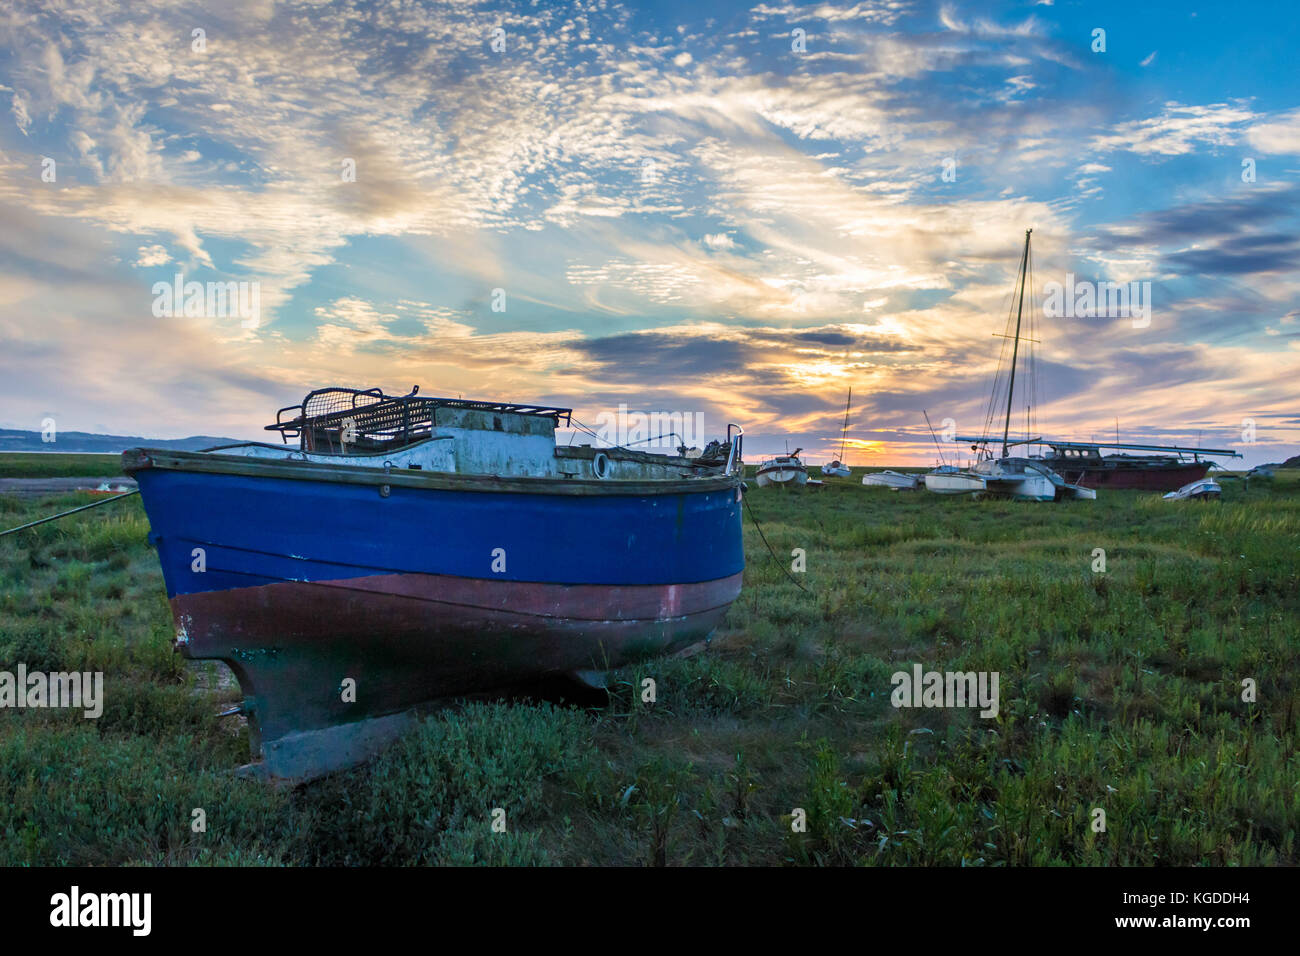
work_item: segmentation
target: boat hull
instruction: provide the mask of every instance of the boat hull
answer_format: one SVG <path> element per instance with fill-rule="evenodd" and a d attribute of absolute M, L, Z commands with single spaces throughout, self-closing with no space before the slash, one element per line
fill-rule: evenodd
<path fill-rule="evenodd" d="M 955 495 L 975 493 L 984 491 L 987 483 L 982 477 L 960 473 L 948 473 L 944 474 L 925 474 L 924 483 L 927 490 L 933 493 L 947 495 Z"/>
<path fill-rule="evenodd" d="M 1212 479 L 1197 479 L 1178 489 L 1163 495 L 1164 500 L 1216 500 L 1220 498 L 1222 493 L 1222 487 Z"/>
<path fill-rule="evenodd" d="M 294 752 L 281 754 L 275 743 L 293 735 L 397 713 L 440 698 L 515 685 L 551 674 L 607 669 L 679 649 L 706 638 L 716 628 L 740 590 L 740 575 L 694 584 L 627 587 L 500 582 L 421 574 L 396 574 L 311 582 L 283 582 L 252 587 L 177 595 L 170 601 L 178 627 L 178 646 L 185 658 L 225 660 L 244 692 L 254 753 L 260 753 L 270 776 L 294 777 Z"/>
<path fill-rule="evenodd" d="M 1209 464 L 1205 462 L 1190 462 L 1171 467 L 1163 466 L 1141 467 L 1108 467 L 1104 465 L 1081 467 L 1078 462 L 1072 462 L 1067 459 L 1045 459 L 1044 463 L 1072 483 L 1095 489 L 1122 490 L 1173 491 L 1205 477 L 1209 469 Z"/>
<path fill-rule="evenodd" d="M 232 461 L 175 453 L 133 468 L 149 518 L 177 628 L 177 647 L 187 658 L 222 660 L 232 668 L 244 693 L 254 755 L 263 757 L 259 772 L 273 777 L 305 778 L 356 762 L 402 726 L 391 721 L 377 734 L 372 723 L 442 697 L 515 685 L 555 673 L 610 669 L 698 642 L 715 629 L 740 590 L 743 556 L 738 478 L 621 483 L 365 472 L 306 463 Z"/>
<path fill-rule="evenodd" d="M 760 469 L 756 475 L 756 480 L 759 487 L 780 486 L 803 486 L 810 480 L 806 470 L 790 467 L 777 467 L 764 470 Z"/>
<path fill-rule="evenodd" d="M 1038 474 L 1026 474 L 1012 478 L 991 478 L 987 480 L 985 492 L 989 497 L 1002 497 L 1025 501 L 1053 501 L 1058 498 L 1057 489 L 1048 477 Z"/>
<path fill-rule="evenodd" d="M 862 479 L 862 484 L 867 486 L 886 487 L 895 490 L 909 490 L 918 488 L 923 482 L 923 475 L 900 473 L 886 470 L 882 472 L 866 474 Z"/>

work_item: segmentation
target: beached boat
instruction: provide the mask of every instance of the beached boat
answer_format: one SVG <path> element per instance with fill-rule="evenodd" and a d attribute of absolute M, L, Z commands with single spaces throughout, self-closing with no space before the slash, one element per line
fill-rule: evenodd
<path fill-rule="evenodd" d="M 809 479 L 807 467 L 799 457 L 801 447 L 791 454 L 761 460 L 756 473 L 758 487 L 780 486 L 787 487 L 795 487 L 807 485 Z"/>
<path fill-rule="evenodd" d="M 1174 491 L 1167 493 L 1162 496 L 1165 500 L 1174 500 L 1217 499 L 1221 497 L 1222 488 L 1214 479 L 1204 478 L 1192 482 Z"/>
<path fill-rule="evenodd" d="M 1045 445 L 1052 450 L 1042 458 L 1044 463 L 1069 481 L 1092 488 L 1169 491 L 1206 476 L 1211 464 L 1209 457 L 1240 458 L 1240 454 L 1234 450 L 1146 444 L 1064 441 L 1049 439 L 1037 439 L 1030 443 Z M 1103 454 L 1102 449 L 1123 450 L 1114 454 Z M 1146 454 L 1129 454 L 1132 450 Z"/>
<path fill-rule="evenodd" d="M 311 392 L 299 406 L 281 409 L 274 426 L 285 444 L 246 443 L 193 453 L 134 448 L 123 454 L 124 469 L 139 483 L 177 628 L 176 646 L 186 658 L 224 660 L 242 686 L 258 775 L 299 780 L 359 762 L 412 723 L 416 705 L 467 692 L 502 688 L 548 675 L 590 673 L 687 646 L 712 632 L 740 591 L 742 572 L 742 430 L 737 426 L 694 458 L 589 446 L 556 446 L 555 429 L 570 419 L 569 409 L 331 388 Z"/>
<path fill-rule="evenodd" d="M 912 490 L 918 488 L 922 482 L 924 475 L 903 473 L 890 470 L 886 470 L 881 472 L 869 473 L 862 478 L 862 484 L 867 486 L 884 487 L 896 490 Z"/>
<path fill-rule="evenodd" d="M 985 490 L 986 482 L 983 478 L 950 466 L 943 470 L 938 469 L 922 476 L 922 484 L 929 491 L 937 494 L 948 495 L 968 494 Z"/>
<path fill-rule="evenodd" d="M 1018 289 L 1014 328 L 1008 315 L 1008 332 L 1001 336 L 1011 341 L 1007 390 L 1004 406 L 999 405 L 998 387 L 1002 377 L 1000 369 L 994 381 L 994 393 L 989 404 L 990 411 L 984 434 L 978 437 L 955 437 L 954 441 L 969 441 L 981 458 L 966 471 L 925 476 L 927 489 L 936 493 L 951 495 L 973 493 L 985 496 L 1037 501 L 1058 501 L 1070 499 L 1094 500 L 1096 491 L 1066 480 L 1041 460 L 1009 455 L 1009 448 L 1025 442 L 1011 442 L 1009 438 L 1020 343 L 1024 340 L 1031 349 L 1036 340 L 1033 334 L 1033 304 L 1031 299 L 1029 314 L 1029 335 L 1022 336 L 1022 322 L 1025 317 L 1025 293 L 1031 266 L 1031 230 L 1027 230 L 1016 285 Z M 1002 407 L 1005 411 L 1000 457 L 989 447 L 997 440 L 991 433 Z M 1032 375 L 1034 365 L 1031 351 L 1029 366 Z"/>
<path fill-rule="evenodd" d="M 840 451 L 838 457 L 828 464 L 822 464 L 821 469 L 823 475 L 829 477 L 848 477 L 852 474 L 850 468 L 843 462 L 847 428 L 851 401 L 851 386 L 846 401 L 846 408 L 842 430 Z"/>

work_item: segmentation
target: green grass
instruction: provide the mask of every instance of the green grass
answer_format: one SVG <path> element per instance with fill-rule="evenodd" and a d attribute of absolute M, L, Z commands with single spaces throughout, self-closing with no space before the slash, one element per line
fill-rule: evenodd
<path fill-rule="evenodd" d="M 0 711 L 0 864 L 287 864 L 1050 865 L 1297 864 L 1300 821 L 1300 484 L 1291 473 L 1267 483 L 1225 483 L 1224 501 L 1169 503 L 1152 494 L 1119 491 L 1060 505 L 957 500 L 862 487 L 857 474 L 813 494 L 750 487 L 749 503 L 785 570 L 746 521 L 746 587 L 709 647 L 693 656 L 649 662 L 614 674 L 609 706 L 593 709 L 520 701 L 467 703 L 442 710 L 370 764 L 294 790 L 270 789 L 226 773 L 249 758 L 246 732 L 214 715 L 239 694 L 186 667 L 170 650 L 172 624 L 138 498 L 0 540 L 0 667 L 104 670 L 108 689 L 104 716 L 92 722 L 60 711 Z M 890 675 L 916 663 L 928 669 L 999 671 L 1001 712 L 991 720 L 966 710 L 892 708 Z M 15 525 L 85 499 L 0 500 L 0 525 Z M 794 548 L 806 550 L 807 573 L 787 576 Z M 642 702 L 642 679 L 656 680 L 657 701 Z M 1242 701 L 1241 681 L 1257 683 L 1257 701 Z M 195 808 L 206 812 L 206 833 L 190 828 Z M 1106 573 L 1091 570 L 1097 548 L 1106 551 Z M 1106 832 L 1093 832 L 1094 810 L 1105 811 Z"/>
<path fill-rule="evenodd" d="M 120 454 L 0 453 L 0 478 L 90 477 L 116 477 L 122 474 Z"/>

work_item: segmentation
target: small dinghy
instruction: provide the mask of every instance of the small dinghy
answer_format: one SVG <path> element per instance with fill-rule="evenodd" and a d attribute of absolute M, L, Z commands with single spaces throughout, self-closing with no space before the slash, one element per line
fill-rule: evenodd
<path fill-rule="evenodd" d="M 1167 493 L 1162 496 L 1164 500 L 1188 500 L 1197 499 L 1202 500 L 1219 499 L 1223 490 L 1216 480 L 1209 478 L 1204 478 L 1189 483 L 1178 489 Z"/>

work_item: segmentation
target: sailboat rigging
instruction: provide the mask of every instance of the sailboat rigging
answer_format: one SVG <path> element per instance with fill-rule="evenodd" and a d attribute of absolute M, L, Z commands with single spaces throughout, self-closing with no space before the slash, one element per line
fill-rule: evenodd
<path fill-rule="evenodd" d="M 995 377 L 983 434 L 979 438 L 959 437 L 953 440 L 970 442 L 980 458 L 968 471 L 931 473 L 925 476 L 926 488 L 932 492 L 949 495 L 973 493 L 1035 501 L 1057 501 L 1069 498 L 1095 499 L 1095 491 L 1068 482 L 1042 461 L 1010 455 L 1011 446 L 1023 443 L 1010 440 L 1010 426 L 1016 391 L 1016 381 L 1022 341 L 1027 344 L 1030 383 L 1026 393 L 1026 442 L 1032 443 L 1032 409 L 1036 404 L 1036 370 L 1032 345 L 1039 341 L 1034 338 L 1033 299 L 1031 291 L 1028 315 L 1029 335 L 1024 335 L 1026 287 L 1032 284 L 1031 229 L 1026 231 L 1015 289 L 1015 321 L 1013 334 L 1000 334 L 1012 344 L 1008 375 L 1000 456 L 995 457 L 989 447 L 992 441 L 990 434 L 998 417 L 1001 373 L 1001 363 Z"/>
<path fill-rule="evenodd" d="M 849 468 L 843 462 L 852 391 L 850 386 L 847 399 L 842 428 L 841 441 L 839 456 L 832 462 L 821 466 L 822 473 L 827 476 L 848 477 L 851 473 Z"/>

